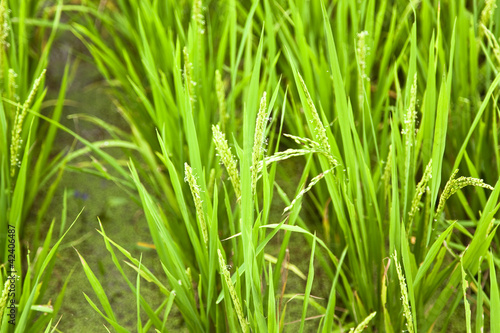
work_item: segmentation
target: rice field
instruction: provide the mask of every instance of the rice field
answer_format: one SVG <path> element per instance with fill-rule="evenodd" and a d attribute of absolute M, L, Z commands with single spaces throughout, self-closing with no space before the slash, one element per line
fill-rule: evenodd
<path fill-rule="evenodd" d="M 182 0 L 176 1 L 140 0 L 0 0 L 0 288 L 1 332 L 500 332 L 499 252 L 500 138 L 499 84 L 500 80 L 500 11 L 496 1 L 374 0 Z"/>

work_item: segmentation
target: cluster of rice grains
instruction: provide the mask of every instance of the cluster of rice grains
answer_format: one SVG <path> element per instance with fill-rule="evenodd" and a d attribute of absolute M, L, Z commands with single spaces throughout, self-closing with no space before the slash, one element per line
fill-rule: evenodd
<path fill-rule="evenodd" d="M 12 141 L 10 149 L 11 163 L 11 177 L 14 177 L 16 168 L 20 166 L 19 154 L 18 153 L 21 148 L 22 141 L 21 136 L 22 131 L 25 117 L 26 117 L 28 110 L 34 99 L 37 91 L 45 75 L 46 71 L 47 70 L 43 70 L 41 74 L 35 81 L 32 89 L 28 97 L 25 102 L 22 106 L 18 106 L 16 111 L 15 120 L 12 132 Z"/>
<path fill-rule="evenodd" d="M 491 190 L 495 190 L 491 185 L 485 184 L 483 180 L 481 179 L 470 177 L 465 177 L 463 176 L 456 179 L 455 178 L 459 170 L 455 170 L 446 184 L 439 201 L 438 207 L 436 210 L 435 217 L 439 216 L 442 211 L 447 200 L 454 194 L 461 189 L 467 186 L 475 186 L 485 188 Z"/>

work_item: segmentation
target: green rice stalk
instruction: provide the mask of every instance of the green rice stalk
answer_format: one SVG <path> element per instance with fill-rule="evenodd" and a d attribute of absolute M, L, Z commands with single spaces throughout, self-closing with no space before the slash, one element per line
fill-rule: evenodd
<path fill-rule="evenodd" d="M 312 189 L 313 186 L 317 183 L 327 174 L 333 171 L 334 169 L 335 168 L 331 168 L 321 173 L 317 176 L 313 178 L 307 187 L 300 192 L 299 193 L 292 201 L 289 206 L 288 206 L 284 209 L 283 214 L 284 214 L 291 210 L 296 202 L 303 197 L 305 193 Z"/>
<path fill-rule="evenodd" d="M 211 198 L 212 196 L 215 183 L 215 178 L 216 172 L 214 168 L 213 167 L 210 171 L 209 180 L 207 188 L 207 191 L 210 195 Z"/>
<path fill-rule="evenodd" d="M 265 132 L 266 122 L 268 121 L 269 113 L 266 109 L 266 92 L 264 92 L 261 99 L 259 111 L 257 115 L 256 125 L 255 130 L 254 142 L 252 156 L 252 193 L 255 193 L 258 176 L 258 165 L 261 159 L 264 143 Z"/>
<path fill-rule="evenodd" d="M 494 262 L 495 258 L 492 252 L 490 252 L 488 260 L 489 265 L 490 277 L 490 329 L 492 333 L 500 333 L 500 321 L 497 319 L 500 318 L 500 298 L 499 285 L 496 274 L 496 270 Z"/>
<path fill-rule="evenodd" d="M 212 128 L 213 136 L 213 140 L 215 144 L 218 154 L 228 173 L 234 188 L 236 196 L 239 199 L 241 196 L 241 190 L 240 179 L 236 161 L 234 157 L 231 152 L 224 134 L 220 130 L 218 125 L 214 126 L 213 124 Z"/>
<path fill-rule="evenodd" d="M 467 293 L 466 295 L 467 287 L 467 283 L 465 269 L 464 271 L 462 260 L 461 262 L 462 283 L 462 285 L 463 297 L 464 301 L 466 320 L 466 327 L 467 333 L 471 333 L 471 312 L 470 305 L 467 299 Z"/>
<path fill-rule="evenodd" d="M 400 265 L 397 259 L 397 252 L 395 251 L 393 255 L 393 259 L 395 263 L 397 273 L 399 280 L 401 292 L 402 297 L 401 298 L 403 306 L 403 313 L 407 321 L 406 326 L 409 333 L 414 333 L 413 320 L 412 314 L 410 309 L 408 293 L 406 284 L 404 276 Z"/>
<path fill-rule="evenodd" d="M 224 277 L 224 281 L 229 289 L 230 295 L 234 305 L 235 310 L 237 314 L 243 333 L 249 332 L 249 326 L 247 321 L 244 316 L 242 306 L 233 284 L 231 278 L 230 274 L 226 266 L 226 263 L 220 249 L 217 249 L 218 257 L 219 261 L 220 269 Z"/>
<path fill-rule="evenodd" d="M 266 157 L 264 160 L 259 162 L 258 167 L 258 172 L 260 173 L 264 165 L 269 165 L 273 163 L 281 161 L 294 157 L 303 156 L 307 154 L 314 153 L 319 153 L 327 155 L 323 150 L 305 149 L 287 149 L 287 150 L 276 153 L 271 156 Z"/>
<path fill-rule="evenodd" d="M 484 294 L 483 290 L 479 289 L 478 289 L 477 293 L 476 304 L 476 321 L 475 328 L 476 326 L 475 332 L 484 332 L 484 319 L 483 298 Z M 476 286 L 481 286 L 481 278 L 482 274 L 481 265 L 480 263 L 483 261 L 483 257 L 478 260 L 479 262 L 477 275 L 478 277 Z"/>
<path fill-rule="evenodd" d="M 16 166 L 20 167 L 20 162 L 19 158 L 18 153 L 21 147 L 22 142 L 21 135 L 24 119 L 26 117 L 27 111 L 34 99 L 36 93 L 46 72 L 45 68 L 40 75 L 35 81 L 32 89 L 27 99 L 20 109 L 19 105 L 16 111 L 16 113 L 14 124 L 12 132 L 12 140 L 10 148 L 11 166 L 10 174 L 13 178 L 15 174 Z"/>
<path fill-rule="evenodd" d="M 437 210 L 436 209 L 435 219 L 443 211 L 445 203 L 451 196 L 464 187 L 469 185 L 474 186 L 485 188 L 491 190 L 495 190 L 491 185 L 485 184 L 483 180 L 481 179 L 469 177 L 461 177 L 454 179 L 458 172 L 458 168 L 452 175 L 446 185 L 440 198 Z"/>
<path fill-rule="evenodd" d="M 199 225 L 203 238 L 205 246 L 208 247 L 208 237 L 207 228 L 204 215 L 201 197 L 200 192 L 200 187 L 197 183 L 191 167 L 185 162 L 185 181 L 187 181 L 190 187 L 193 198 L 195 204 L 197 217 L 198 219 Z"/>
<path fill-rule="evenodd" d="M 304 138 L 289 134 L 285 133 L 283 135 L 292 139 L 298 144 L 303 145 L 309 148 L 320 149 L 321 149 L 320 145 L 316 142 L 310 139 L 306 138 Z"/>
<path fill-rule="evenodd" d="M 327 151 L 316 142 L 307 138 L 304 138 L 288 134 L 283 135 L 292 139 L 297 143 L 305 147 L 302 149 L 293 149 L 291 148 L 284 151 L 277 152 L 274 154 L 265 158 L 259 162 L 258 167 L 258 174 L 260 174 L 264 165 L 269 165 L 273 163 L 285 160 L 290 158 L 295 157 L 303 156 L 307 154 L 315 153 L 324 154 L 328 159 L 331 154 Z"/>
<path fill-rule="evenodd" d="M 392 143 L 389 147 L 389 149 L 385 165 L 384 172 L 382 178 L 384 182 L 384 188 L 386 197 L 390 194 L 390 187 L 391 175 L 392 169 L 391 171 L 392 162 L 393 148 Z"/>

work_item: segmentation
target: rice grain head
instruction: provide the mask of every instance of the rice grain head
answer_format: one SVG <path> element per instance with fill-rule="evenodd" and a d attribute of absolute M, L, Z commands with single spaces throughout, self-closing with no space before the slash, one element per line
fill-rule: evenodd
<path fill-rule="evenodd" d="M 237 166 L 237 162 L 232 154 L 229 146 L 224 134 L 220 130 L 218 125 L 212 126 L 213 138 L 214 143 L 219 156 L 227 171 L 232 183 L 237 198 L 241 198 L 241 188 L 239 174 Z"/>
<path fill-rule="evenodd" d="M 201 197 L 200 192 L 200 188 L 196 181 L 196 179 L 191 168 L 188 163 L 185 163 L 185 181 L 187 181 L 190 187 L 193 198 L 195 204 L 196 212 L 198 219 L 200 228 L 205 245 L 205 247 L 208 247 L 208 236 L 206 223 L 204 215 Z"/>
<path fill-rule="evenodd" d="M 304 149 L 286 149 L 288 150 L 278 152 L 272 155 L 267 157 L 259 162 L 258 167 L 258 173 L 261 173 L 264 166 L 265 161 L 265 165 L 269 165 L 273 163 L 281 161 L 294 157 L 303 156 L 307 154 L 316 153 L 324 154 L 324 150 L 316 150 L 308 148 Z"/>
<path fill-rule="evenodd" d="M 357 34 L 357 46 L 356 50 L 358 59 L 359 67 L 360 72 L 358 76 L 358 101 L 360 110 L 364 110 L 364 90 L 365 82 L 370 80 L 366 73 L 366 58 L 369 47 L 367 46 L 366 39 L 368 35 L 368 31 L 363 31 Z"/>
<path fill-rule="evenodd" d="M 4 68 L 3 63 L 4 49 L 11 45 L 6 41 L 9 35 L 10 28 L 9 21 L 9 10 L 6 4 L 6 0 L 1 0 L 0 3 L 0 68 L 2 69 Z M 3 75 L 4 71 L 0 69 L 0 79 L 3 79 Z"/>
<path fill-rule="evenodd" d="M 480 25 L 483 29 L 480 29 L 480 34 L 484 33 L 484 27 L 485 29 L 487 27 L 490 21 L 490 18 L 493 17 L 494 12 L 496 8 L 496 0 L 485 0 L 485 6 L 482 11 L 481 14 L 480 21 Z"/>
<path fill-rule="evenodd" d="M 224 84 L 221 77 L 219 70 L 216 70 L 215 72 L 216 88 L 216 92 L 218 101 L 219 109 L 219 120 L 222 130 L 223 132 L 225 128 L 225 123 L 227 119 L 226 108 L 225 93 L 224 88 Z"/>
<path fill-rule="evenodd" d="M 395 251 L 393 255 L 393 259 L 395 263 L 400 285 L 401 293 L 402 297 L 401 298 L 403 306 L 403 313 L 407 321 L 406 326 L 409 333 L 414 333 L 414 330 L 412 314 L 410 309 L 408 293 L 406 284 L 404 276 L 400 265 L 397 259 L 397 252 Z"/>
<path fill-rule="evenodd" d="M 454 179 L 459 170 L 455 170 L 446 184 L 444 189 L 440 197 L 439 203 L 436 212 L 435 217 L 439 216 L 440 213 L 444 210 L 444 206 L 446 202 L 450 197 L 461 189 L 467 186 L 475 186 L 485 188 L 491 190 L 495 190 L 491 185 L 484 183 L 483 179 L 481 179 L 470 177 L 461 177 Z"/>
<path fill-rule="evenodd" d="M 185 84 L 188 90 L 189 95 L 192 102 L 194 102 L 196 98 L 194 88 L 196 86 L 196 82 L 194 81 L 193 72 L 193 65 L 189 58 L 189 54 L 186 47 L 183 48 L 184 60 L 184 70 Z"/>
<path fill-rule="evenodd" d="M 392 163 L 392 153 L 393 149 L 392 143 L 389 147 L 389 149 L 384 169 L 384 172 L 382 178 L 384 180 L 384 184 L 385 196 L 388 197 L 390 193 L 390 183 L 391 179 Z"/>
<path fill-rule="evenodd" d="M 46 69 L 44 69 L 40 75 L 35 81 L 28 97 L 24 104 L 20 108 L 18 105 L 16 112 L 12 134 L 12 140 L 10 148 L 11 167 L 10 171 L 11 173 L 11 177 L 14 177 L 16 170 L 16 166 L 19 167 L 20 166 L 19 153 L 22 143 L 21 135 L 24 121 L 28 109 L 32 103 L 35 97 L 37 91 L 46 73 Z"/>
<path fill-rule="evenodd" d="M 405 146 L 405 154 L 409 154 L 412 146 L 415 135 L 415 122 L 417 117 L 416 106 L 417 84 L 417 75 L 415 72 L 413 83 L 411 89 L 410 101 L 409 106 L 405 115 L 402 133 L 406 137 Z"/>
<path fill-rule="evenodd" d="M 11 67 L 8 72 L 8 87 L 9 97 L 14 100 L 18 102 L 19 101 L 19 97 L 16 93 L 17 87 L 16 79 L 18 75 L 17 74 Z"/>
<path fill-rule="evenodd" d="M 0 3 L 0 44 L 6 47 L 10 46 L 7 40 L 9 34 L 10 28 L 8 20 L 9 20 L 9 9 L 7 8 L 7 4 L 6 0 L 1 0 Z"/>
<path fill-rule="evenodd" d="M 7 304 L 9 297 L 9 292 L 10 284 L 11 284 L 9 279 L 8 278 L 5 282 L 4 286 L 0 300 L 0 322 L 2 317 L 3 319 L 3 314 Z"/>
<path fill-rule="evenodd" d="M 258 177 L 258 165 L 261 159 L 263 149 L 266 126 L 266 123 L 270 114 L 266 109 L 266 92 L 264 92 L 260 102 L 259 110 L 257 115 L 255 131 L 252 158 L 252 193 L 255 193 L 256 189 L 256 185 Z"/>
<path fill-rule="evenodd" d="M 331 150 L 326 131 L 325 127 L 322 122 L 313 102 L 306 85 L 299 72 L 298 76 L 310 110 L 311 110 L 311 114 L 312 118 L 311 121 L 314 126 L 315 130 L 316 139 L 317 141 L 324 151 L 328 153 L 328 159 L 332 167 L 338 166 L 338 162 L 336 161 L 331 153 Z"/>
<path fill-rule="evenodd" d="M 203 13 L 203 8 L 202 1 L 200 0 L 196 0 L 193 2 L 192 15 L 192 20 L 196 22 L 199 34 L 204 34 L 205 32 L 205 28 L 204 30 L 205 24 L 205 19 Z"/>
<path fill-rule="evenodd" d="M 409 218 L 406 231 L 408 235 L 410 232 L 411 226 L 415 215 L 419 208 L 418 206 L 424 193 L 426 192 L 427 184 L 431 177 L 432 165 L 432 158 L 427 165 L 421 180 L 417 185 L 414 197 L 412 201 L 412 205 L 409 214 L 408 212 Z"/>
<path fill-rule="evenodd" d="M 231 277 L 226 265 L 224 258 L 220 249 L 217 249 L 220 269 L 224 277 L 224 281 L 229 290 L 231 298 L 233 302 L 235 310 L 239 320 L 243 333 L 249 332 L 248 322 L 244 316 L 242 306 L 231 279 Z"/>
<path fill-rule="evenodd" d="M 489 44 L 493 51 L 494 56 L 497 61 L 497 67 L 500 63 L 500 46 L 495 36 L 485 25 L 481 25 L 482 29 L 481 31 L 485 34 L 488 40 Z"/>

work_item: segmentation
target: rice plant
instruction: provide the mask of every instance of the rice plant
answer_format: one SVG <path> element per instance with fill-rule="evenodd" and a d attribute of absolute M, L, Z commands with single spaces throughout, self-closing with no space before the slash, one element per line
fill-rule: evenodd
<path fill-rule="evenodd" d="M 18 76 L 32 79 L 23 89 L 15 88 L 15 74 L 2 64 L 4 101 L 2 160 L 3 207 L 5 211 L 29 188 L 26 207 L 31 205 L 39 189 L 76 156 L 92 154 L 92 166 L 70 165 L 74 169 L 113 180 L 141 206 L 162 271 L 154 271 L 115 240 L 102 223 L 98 231 L 116 267 L 137 302 L 134 325 L 126 324 L 116 314 L 117 307 L 99 280 L 95 266 L 83 252 L 77 256 L 95 294 L 82 296 L 100 316 L 107 329 L 122 332 L 172 331 L 171 318 L 182 318 L 183 328 L 191 332 L 373 331 L 450 331 L 458 326 L 463 331 L 499 331 L 500 302 L 497 279 L 499 238 L 496 234 L 498 223 L 500 166 L 498 108 L 500 12 L 493 1 L 307 1 L 303 0 L 221 1 L 115 1 L 95 3 L 88 1 L 53 8 L 79 14 L 80 20 L 67 27 L 87 48 L 92 62 L 100 71 L 114 103 L 130 127 L 128 133 L 95 117 L 78 116 L 106 129 L 114 140 L 94 143 L 58 124 L 64 88 L 52 118 L 41 115 L 44 64 Z M 71 134 L 85 146 L 46 166 L 56 128 Z M 31 154 L 17 141 L 30 142 L 43 128 L 39 119 L 49 122 L 47 137 L 35 166 L 34 186 L 26 186 Z M 152 283 L 162 295 L 161 305 L 153 305 L 140 291 L 145 282 Z M 28 60 L 26 45 L 8 56 L 4 48 L 1 59 L 22 55 Z M 125 157 L 118 158 L 105 151 L 109 147 L 121 147 Z M 11 208 L 21 222 L 29 208 Z M 59 17 L 52 18 L 52 32 L 59 26 Z M 287 171 L 294 175 L 295 181 L 282 180 Z M 7 190 L 15 185 L 12 201 Z M 12 26 L 10 16 L 1 16 Z"/>
<path fill-rule="evenodd" d="M 58 84 L 59 93 L 55 100 L 47 100 L 46 77 L 50 51 L 59 29 L 63 5 L 61 1 L 49 7 L 42 1 L 23 2 L 3 0 L 0 4 L 0 91 L 2 99 L 0 103 L 0 222 L 1 233 L 0 244 L 2 297 L 0 301 L 0 332 L 38 332 L 42 330 L 50 331 L 57 323 L 69 276 L 58 295 L 50 295 L 48 303 L 45 293 L 50 283 L 57 252 L 67 229 L 62 222 L 57 230 L 55 220 L 66 221 L 65 215 L 59 219 L 60 213 L 47 212 L 63 171 L 62 164 L 55 167 L 62 159 L 62 153 L 51 157 L 53 144 L 57 133 L 57 127 L 48 125 L 37 115 L 42 114 L 53 123 L 57 123 L 61 117 L 69 76 L 70 64 L 65 66 L 64 75 Z M 50 216 L 54 219 L 47 230 L 41 230 L 42 216 Z M 33 238 L 26 242 L 26 225 L 37 226 Z M 36 200 L 38 209 L 35 214 L 33 207 Z"/>

